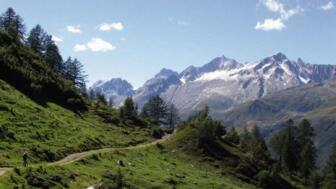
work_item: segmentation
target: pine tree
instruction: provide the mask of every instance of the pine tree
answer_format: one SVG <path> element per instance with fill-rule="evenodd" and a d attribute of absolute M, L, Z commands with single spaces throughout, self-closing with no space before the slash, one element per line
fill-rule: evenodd
<path fill-rule="evenodd" d="M 248 150 L 251 143 L 251 138 L 252 138 L 249 132 L 245 126 L 243 129 L 243 130 L 240 135 L 240 145 L 242 149 L 246 151 Z"/>
<path fill-rule="evenodd" d="M 150 99 L 144 106 L 142 110 L 142 115 L 146 115 L 161 124 L 167 124 L 167 115 L 168 111 L 167 110 L 167 106 L 163 99 L 162 100 L 159 96 L 155 96 L 151 98 Z"/>
<path fill-rule="evenodd" d="M 314 130 L 308 120 L 304 119 L 300 122 L 298 130 L 298 144 L 300 148 L 299 159 L 299 171 L 302 177 L 307 181 L 309 180 L 307 180 L 311 175 L 312 174 L 315 167 L 316 155 L 316 149 L 314 145 L 313 139 L 314 135 Z"/>
<path fill-rule="evenodd" d="M 25 27 L 23 23 L 23 20 L 20 16 L 16 14 L 13 8 L 8 8 L 7 11 L 0 16 L 0 30 L 6 31 L 10 36 L 14 39 L 18 41 L 24 41 L 25 29 Z"/>
<path fill-rule="evenodd" d="M 320 188 L 325 189 L 336 189 L 336 146 L 335 144 L 331 153 L 323 171 L 323 176 L 322 187 Z"/>
<path fill-rule="evenodd" d="M 107 105 L 107 102 L 104 94 L 100 93 L 98 93 L 97 92 L 96 97 L 98 103 L 103 103 L 101 104 Z"/>
<path fill-rule="evenodd" d="M 239 144 L 240 142 L 240 138 L 235 128 L 236 127 L 232 127 L 228 132 L 226 135 L 225 139 L 230 142 L 234 144 Z"/>
<path fill-rule="evenodd" d="M 132 97 L 127 97 L 125 100 L 123 105 L 120 109 L 120 117 L 123 118 L 129 119 L 137 115 L 137 113 L 135 107 L 134 101 L 133 101 Z"/>
<path fill-rule="evenodd" d="M 37 53 L 40 55 L 42 55 L 46 49 L 44 43 L 47 37 L 47 35 L 45 31 L 44 31 L 40 25 L 36 25 L 30 32 L 28 37 L 27 40 L 27 45 L 31 48 Z"/>
<path fill-rule="evenodd" d="M 61 74 L 64 74 L 65 69 L 65 65 L 63 64 L 63 60 L 61 54 L 60 56 L 59 50 L 57 46 L 54 42 L 53 43 L 52 41 L 47 44 L 46 49 L 44 55 L 44 57 L 48 65 L 55 71 Z"/>
<path fill-rule="evenodd" d="M 83 65 L 81 63 L 78 59 L 73 59 L 70 57 L 65 61 L 64 65 L 65 69 L 64 74 L 66 79 L 71 81 L 75 87 L 77 87 L 82 92 L 86 92 L 86 80 L 87 76 L 84 71 L 83 69 Z"/>
<path fill-rule="evenodd" d="M 299 147 L 298 142 L 295 136 L 295 131 L 294 122 L 291 120 L 289 120 L 285 129 L 285 133 L 283 139 L 283 143 L 282 147 L 281 152 L 282 161 L 281 166 L 286 168 L 288 171 L 293 172 L 298 170 L 299 154 Z"/>
<path fill-rule="evenodd" d="M 171 104 L 168 108 L 167 115 L 167 123 L 168 127 L 172 128 L 173 129 L 179 120 L 178 111 L 174 105 L 175 104 Z"/>
<path fill-rule="evenodd" d="M 252 138 L 250 150 L 254 159 L 254 160 L 258 161 L 263 160 L 261 161 L 265 161 L 269 160 L 269 155 L 270 157 L 266 143 L 262 135 L 261 134 L 258 126 L 253 126 L 251 134 Z"/>

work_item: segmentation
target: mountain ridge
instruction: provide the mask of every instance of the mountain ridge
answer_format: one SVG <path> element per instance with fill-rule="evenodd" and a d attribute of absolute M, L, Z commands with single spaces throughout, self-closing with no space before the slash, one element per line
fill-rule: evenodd
<path fill-rule="evenodd" d="M 190 66 L 179 73 L 169 69 L 163 69 L 151 79 L 147 80 L 143 86 L 133 91 L 132 95 L 135 101 L 140 107 L 151 97 L 157 95 L 161 96 L 166 102 L 175 104 L 177 108 L 185 113 L 181 117 L 186 118 L 207 105 L 215 112 L 224 109 L 226 110 L 248 101 L 260 98 L 269 94 L 289 88 L 306 84 L 310 82 L 322 82 L 330 79 L 334 77 L 336 72 L 336 66 L 328 64 L 324 65 L 311 64 L 304 62 L 300 57 L 296 61 L 292 61 L 283 53 L 280 52 L 258 61 L 245 63 L 240 63 L 233 59 L 228 58 L 224 56 L 216 57 L 208 63 L 202 66 Z M 118 105 L 122 104 L 123 98 L 119 98 Z M 110 96 L 106 92 L 105 95 Z"/>

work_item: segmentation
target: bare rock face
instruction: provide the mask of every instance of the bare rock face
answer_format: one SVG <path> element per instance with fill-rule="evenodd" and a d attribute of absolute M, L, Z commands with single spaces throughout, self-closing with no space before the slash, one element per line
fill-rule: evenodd
<path fill-rule="evenodd" d="M 93 84 L 88 90 L 92 90 L 97 93 L 97 92 L 100 93 L 104 94 L 107 100 L 111 100 L 112 99 L 115 106 L 120 106 L 124 99 L 129 96 L 133 96 L 134 93 L 133 86 L 128 82 L 119 78 L 115 78 L 105 82 L 103 81 L 98 81 Z"/>

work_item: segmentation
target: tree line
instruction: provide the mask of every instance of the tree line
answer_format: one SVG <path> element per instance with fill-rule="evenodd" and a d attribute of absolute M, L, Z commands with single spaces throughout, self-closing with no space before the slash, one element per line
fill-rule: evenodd
<path fill-rule="evenodd" d="M 30 96 L 34 96 L 41 98 L 48 95 L 48 99 L 54 100 L 63 104 L 71 104 L 71 106 L 85 107 L 84 102 L 76 93 L 82 96 L 86 96 L 86 82 L 87 76 L 84 71 L 82 63 L 78 59 L 69 57 L 64 61 L 59 51 L 58 47 L 52 39 L 52 36 L 47 33 L 40 25 L 37 25 L 30 30 L 26 36 L 26 27 L 23 22 L 23 20 L 12 8 L 8 8 L 0 17 L 0 30 L 1 52 L 2 58 L 0 61 L 0 65 L 3 70 L 2 78 Z M 26 87 L 19 83 L 20 78 L 22 83 L 27 82 Z M 51 97 L 53 91 L 55 95 L 59 95 L 60 97 Z M 43 88 L 48 88 L 48 84 L 50 93 Z"/>
<path fill-rule="evenodd" d="M 336 188 L 336 145 L 332 151 L 330 156 L 321 174 L 316 166 L 317 150 L 314 144 L 314 135 L 315 137 L 314 129 L 309 121 L 306 119 L 301 120 L 298 125 L 295 125 L 293 120 L 289 119 L 281 130 L 271 138 L 269 145 L 270 149 L 268 147 L 257 126 L 252 127 L 251 131 L 247 131 L 246 126 L 240 134 L 233 127 L 226 135 L 226 140 L 241 146 L 251 157 L 256 164 L 262 162 L 267 164 L 272 163 L 272 173 L 275 174 L 283 173 L 291 175 L 296 175 L 303 179 L 303 182 L 307 187 L 317 189 L 319 188 L 326 189 Z"/>
<path fill-rule="evenodd" d="M 317 152 L 314 142 L 314 129 L 311 124 L 307 119 L 303 119 L 296 125 L 292 119 L 288 120 L 278 132 L 272 136 L 268 143 L 266 142 L 262 132 L 257 125 L 242 128 L 239 132 L 233 127 L 227 130 L 221 123 L 212 119 L 209 115 L 209 108 L 205 107 L 203 110 L 185 122 L 182 122 L 181 127 L 188 125 L 198 130 L 197 146 L 205 153 L 220 159 L 225 156 L 225 152 L 220 152 L 219 141 L 221 141 L 240 148 L 245 154 L 244 159 L 236 167 L 236 171 L 245 175 L 251 178 L 256 178 L 259 182 L 260 186 L 268 188 L 275 186 L 280 183 L 284 183 L 280 175 L 285 175 L 294 178 L 299 178 L 306 188 L 321 189 L 329 189 L 336 188 L 336 146 L 334 147 L 326 164 L 322 171 L 318 169 L 316 164 Z"/>

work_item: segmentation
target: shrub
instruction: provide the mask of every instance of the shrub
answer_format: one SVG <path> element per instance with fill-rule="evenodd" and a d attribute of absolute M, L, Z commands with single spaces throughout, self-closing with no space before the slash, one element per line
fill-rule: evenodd
<path fill-rule="evenodd" d="M 162 137 L 164 134 L 163 130 L 160 128 L 157 128 L 153 129 L 152 133 L 152 137 L 159 139 L 162 138 Z"/>

